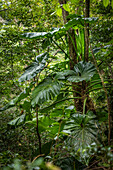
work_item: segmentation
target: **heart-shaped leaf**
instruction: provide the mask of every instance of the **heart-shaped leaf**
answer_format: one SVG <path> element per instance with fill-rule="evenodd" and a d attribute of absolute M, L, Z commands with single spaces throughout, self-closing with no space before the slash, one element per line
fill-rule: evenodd
<path fill-rule="evenodd" d="M 19 82 L 26 81 L 24 80 L 29 80 L 36 76 L 36 75 L 42 71 L 45 66 L 46 62 L 46 61 L 49 57 L 49 54 L 46 52 L 41 54 L 37 56 L 36 57 L 36 61 L 34 62 L 25 69 L 25 71 L 19 79 Z"/>

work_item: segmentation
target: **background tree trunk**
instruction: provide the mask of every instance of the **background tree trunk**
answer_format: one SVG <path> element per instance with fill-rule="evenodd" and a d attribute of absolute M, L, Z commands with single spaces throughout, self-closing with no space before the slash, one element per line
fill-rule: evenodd
<path fill-rule="evenodd" d="M 85 23 L 85 61 L 88 62 L 89 52 L 89 24 L 87 23 Z M 90 0 L 86 0 L 85 3 L 85 18 L 89 17 L 90 13 Z"/>
<path fill-rule="evenodd" d="M 75 30 L 73 29 L 69 29 L 68 33 L 67 37 L 68 35 L 68 39 L 69 55 L 71 59 L 70 62 L 70 69 L 72 70 L 74 69 L 74 65 L 77 64 L 77 55 L 75 49 L 76 48 L 77 50 L 75 35 Z M 70 14 L 68 12 L 64 10 L 63 5 L 64 4 L 68 3 L 67 2 L 67 0 L 59 0 L 60 6 L 61 4 L 62 12 L 62 13 L 64 24 L 68 21 L 66 17 Z M 83 105 L 82 99 L 76 99 L 74 100 L 74 104 L 75 106 L 77 111 L 82 111 L 82 103 Z M 72 88 L 74 92 L 73 93 L 73 97 L 80 97 L 82 96 L 74 91 L 80 91 L 80 88 L 75 87 L 75 85 L 81 86 L 80 85 L 80 83 L 72 83 Z"/>
<path fill-rule="evenodd" d="M 82 97 L 82 99 L 74 99 L 74 105 L 77 111 L 82 112 L 83 112 L 83 108 L 84 100 L 86 96 L 84 95 L 86 90 L 87 84 L 84 80 L 81 84 L 81 82 L 79 83 L 72 83 L 72 88 L 74 92 L 73 93 L 73 97 Z M 78 60 L 77 62 L 77 55 L 75 49 L 75 48 L 77 49 L 76 41 L 75 36 L 75 30 L 71 28 L 72 29 L 69 29 L 67 37 L 68 37 L 68 39 L 69 55 L 71 59 L 70 62 L 70 69 L 72 70 L 74 69 L 74 65 L 77 64 Z M 84 55 L 85 61 L 88 61 L 89 51 L 89 26 L 87 23 L 85 26 L 85 57 Z M 67 17 L 69 14 L 68 12 L 64 10 L 63 5 L 67 3 L 67 0 L 59 0 L 59 4 L 60 3 L 62 9 L 62 13 L 64 24 L 67 22 L 68 22 Z M 89 109 L 94 111 L 94 106 L 92 101 L 89 97 L 89 95 L 87 95 L 87 100 L 86 109 L 86 113 L 88 109 L 89 111 Z M 90 0 L 86 0 L 85 7 L 85 17 L 89 17 Z M 77 86 L 79 87 L 76 87 Z M 80 93 L 77 93 L 78 92 Z"/>

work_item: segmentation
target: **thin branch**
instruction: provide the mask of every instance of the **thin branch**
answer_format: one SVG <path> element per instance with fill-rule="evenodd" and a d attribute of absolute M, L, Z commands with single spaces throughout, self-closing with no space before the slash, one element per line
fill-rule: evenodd
<path fill-rule="evenodd" d="M 37 156 L 33 159 L 32 164 L 37 158 L 42 157 L 46 155 L 42 154 Z"/>
<path fill-rule="evenodd" d="M 39 142 L 39 153 L 41 154 L 42 153 L 41 150 L 41 137 L 40 136 L 38 122 L 39 124 L 38 119 L 38 106 L 36 106 L 36 130 Z"/>
<path fill-rule="evenodd" d="M 53 161 L 54 161 L 55 156 L 57 153 L 57 145 L 59 138 L 59 136 L 61 128 L 62 120 L 59 124 L 59 127 L 57 136 L 55 144 L 54 152 L 54 156 Z"/>
<path fill-rule="evenodd" d="M 66 46 L 66 45 L 62 37 L 60 37 L 64 45 Z"/>
<path fill-rule="evenodd" d="M 56 43 L 52 38 L 52 40 L 56 46 L 60 49 L 61 49 L 61 50 L 70 60 L 74 65 L 74 62 L 73 61 L 68 54 L 57 44 L 59 43 Z"/>
<path fill-rule="evenodd" d="M 9 8 L 5 9 L 0 10 L 0 12 L 2 12 L 8 10 L 12 10 Z"/>
<path fill-rule="evenodd" d="M 110 140 L 111 132 L 111 128 L 110 115 L 110 104 L 107 92 L 105 85 L 104 80 L 99 70 L 97 62 L 93 53 L 93 51 L 90 43 L 90 47 L 92 55 L 95 65 L 96 68 L 100 77 L 103 87 L 106 97 L 107 102 L 108 114 L 108 144 L 110 147 Z"/>
<path fill-rule="evenodd" d="M 83 170 L 88 170 L 90 168 L 94 165 L 98 163 L 100 160 L 99 160 L 97 161 L 96 161 L 86 168 Z"/>

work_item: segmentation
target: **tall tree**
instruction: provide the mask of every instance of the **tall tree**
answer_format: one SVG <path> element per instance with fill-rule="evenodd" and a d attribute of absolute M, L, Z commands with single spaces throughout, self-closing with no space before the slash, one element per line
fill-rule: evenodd
<path fill-rule="evenodd" d="M 79 30 L 77 28 L 77 30 L 70 28 L 68 31 L 67 35 L 68 39 L 69 54 L 70 58 L 70 69 L 72 70 L 74 69 L 74 65 L 78 63 L 78 61 L 81 61 L 82 59 L 80 55 L 78 59 L 77 52 L 77 45 L 76 38 L 75 34 L 79 34 Z M 75 97 L 84 97 L 81 99 L 74 99 L 74 104 L 76 108 L 77 111 L 83 112 L 83 106 L 84 100 L 86 96 L 84 96 L 86 90 L 87 84 L 84 80 L 82 83 L 72 83 L 73 95 Z M 89 24 L 87 23 L 85 23 L 84 33 L 85 35 L 85 43 L 84 50 L 85 48 L 84 58 L 83 60 L 87 62 L 88 62 L 89 50 Z M 59 0 L 60 6 L 61 4 L 62 12 L 62 13 L 64 24 L 68 21 L 67 17 L 69 14 L 62 6 L 68 2 L 68 0 Z M 87 95 L 87 98 L 86 111 L 89 110 L 89 109 L 94 111 L 94 106 L 92 101 L 89 97 L 89 95 Z M 89 17 L 90 7 L 90 0 L 86 0 L 85 3 L 85 16 L 86 18 Z M 79 1 L 79 5 L 84 2 Z M 76 11 L 79 9 L 75 10 Z M 79 92 L 81 93 L 76 93 Z"/>
<path fill-rule="evenodd" d="M 85 23 L 85 61 L 89 62 L 88 61 L 89 53 L 89 23 Z M 85 3 L 85 18 L 89 17 L 90 15 L 90 0 L 86 0 Z"/>

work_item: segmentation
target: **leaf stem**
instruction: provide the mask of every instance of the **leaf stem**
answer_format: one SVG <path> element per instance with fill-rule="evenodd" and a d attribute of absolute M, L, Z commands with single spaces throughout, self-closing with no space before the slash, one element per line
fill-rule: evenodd
<path fill-rule="evenodd" d="M 87 98 L 87 96 L 84 101 L 83 108 L 83 116 L 85 113 L 85 109 Z"/>

